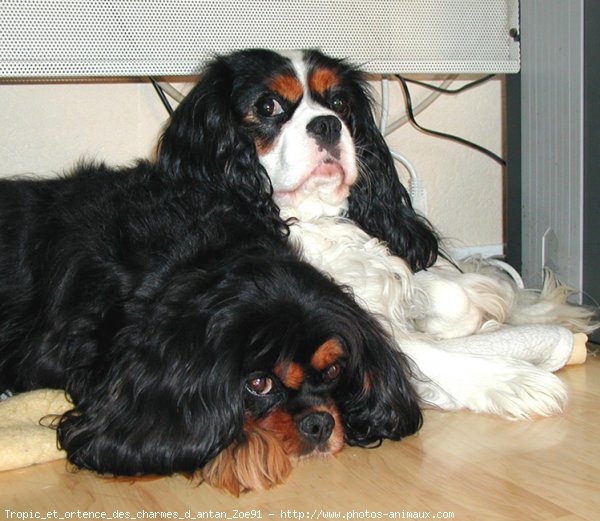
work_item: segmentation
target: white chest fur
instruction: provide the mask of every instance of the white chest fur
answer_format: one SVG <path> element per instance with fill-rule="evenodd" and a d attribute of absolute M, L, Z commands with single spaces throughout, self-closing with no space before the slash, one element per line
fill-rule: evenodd
<path fill-rule="evenodd" d="M 495 329 L 505 321 L 513 301 L 511 285 L 500 279 L 476 273 L 465 273 L 443 259 L 427 270 L 414 273 L 403 259 L 391 254 L 384 243 L 370 236 L 349 220 L 337 217 L 323 217 L 312 220 L 300 220 L 291 227 L 291 238 L 295 245 L 300 248 L 306 260 L 332 277 L 339 283 L 349 287 L 362 305 L 380 318 L 384 326 L 399 339 L 407 333 L 421 333 L 433 338 L 452 338 L 468 336 L 477 332 Z"/>
<path fill-rule="evenodd" d="M 367 234 L 350 221 L 342 218 L 320 218 L 314 220 L 298 222 L 291 227 L 291 237 L 294 244 L 299 247 L 307 261 L 332 277 L 339 283 L 350 288 L 359 302 L 371 312 L 379 316 L 386 327 L 391 329 L 396 334 L 411 330 L 413 321 L 421 317 L 423 312 L 423 303 L 413 283 L 413 274 L 404 260 L 390 254 L 385 244 Z"/>

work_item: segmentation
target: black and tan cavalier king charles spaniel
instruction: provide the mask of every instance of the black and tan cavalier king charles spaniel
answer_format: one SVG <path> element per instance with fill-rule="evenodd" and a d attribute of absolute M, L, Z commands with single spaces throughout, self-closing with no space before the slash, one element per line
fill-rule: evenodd
<path fill-rule="evenodd" d="M 301 94 L 288 76 L 295 74 L 291 60 L 268 51 L 250 51 L 219 58 L 209 64 L 196 87 L 174 113 L 162 139 L 156 161 L 140 161 L 130 168 L 113 169 L 101 164 L 83 164 L 60 178 L 43 180 L 24 177 L 0 180 L 0 388 L 21 392 L 39 388 L 64 388 L 74 407 L 56 420 L 58 442 L 75 466 L 105 474 L 127 476 L 199 473 L 205 481 L 235 493 L 281 483 L 298 457 L 339 452 L 345 444 L 365 446 L 414 434 L 423 422 L 407 362 L 377 320 L 355 302 L 352 292 L 304 261 L 289 239 L 289 229 L 274 201 L 272 184 L 260 159 L 278 138 L 280 105 L 296 104 Z M 325 136 L 323 146 L 336 155 L 336 145 Z M 314 121 L 315 132 L 322 135 L 325 122 Z M 355 205 L 354 212 L 366 215 L 372 210 Z M 343 111 L 346 100 L 333 101 Z M 381 194 L 381 205 L 393 194 Z M 364 96 L 358 86 L 351 96 Z M 328 78 L 316 78 L 317 87 Z"/>

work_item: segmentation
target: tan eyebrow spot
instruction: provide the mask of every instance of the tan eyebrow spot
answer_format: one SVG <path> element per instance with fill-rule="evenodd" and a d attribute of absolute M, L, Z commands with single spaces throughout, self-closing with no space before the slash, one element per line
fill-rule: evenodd
<path fill-rule="evenodd" d="M 318 371 L 321 371 L 333 364 L 342 356 L 344 352 L 339 342 L 335 339 L 331 339 L 320 346 L 315 352 L 311 359 L 311 366 Z"/>
<path fill-rule="evenodd" d="M 301 387 L 304 380 L 304 372 L 301 366 L 298 363 L 292 362 L 288 364 L 279 364 L 274 371 L 276 375 L 284 384 L 288 388 L 297 390 Z"/>
<path fill-rule="evenodd" d="M 269 84 L 270 89 L 284 98 L 295 103 L 302 97 L 303 91 L 302 86 L 295 76 L 288 74 L 283 74 L 275 77 Z"/>
<path fill-rule="evenodd" d="M 309 78 L 309 87 L 311 91 L 323 95 L 332 87 L 339 85 L 341 81 L 338 74 L 330 69 L 326 68 L 318 68 L 313 71 Z"/>
<path fill-rule="evenodd" d="M 255 145 L 258 156 L 262 156 L 270 152 L 274 145 L 274 143 L 272 142 L 267 142 L 263 140 L 257 139 L 255 141 Z"/>

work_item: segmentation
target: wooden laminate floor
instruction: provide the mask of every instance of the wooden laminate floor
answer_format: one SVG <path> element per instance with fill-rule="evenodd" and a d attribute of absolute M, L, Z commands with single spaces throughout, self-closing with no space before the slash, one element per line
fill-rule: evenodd
<path fill-rule="evenodd" d="M 471 520 L 600 520 L 600 358 L 590 357 L 585 365 L 569 367 L 558 373 L 571 387 L 570 403 L 564 416 L 523 422 L 513 422 L 467 412 L 449 413 L 426 411 L 424 428 L 418 435 L 400 442 L 388 442 L 376 449 L 347 448 L 334 458 L 306 460 L 300 463 L 286 483 L 269 491 L 252 493 L 236 498 L 203 485 L 196 486 L 183 477 L 162 478 L 152 481 L 116 482 L 85 472 L 70 473 L 63 461 L 0 473 L 0 519 L 214 519 L 225 515 L 229 518 L 273 520 L 290 519 L 412 519 L 417 518 Z"/>

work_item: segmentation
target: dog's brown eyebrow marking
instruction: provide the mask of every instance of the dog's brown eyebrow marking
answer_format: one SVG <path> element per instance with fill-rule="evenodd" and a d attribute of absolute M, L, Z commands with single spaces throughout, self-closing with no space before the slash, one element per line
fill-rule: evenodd
<path fill-rule="evenodd" d="M 284 384 L 288 388 L 297 390 L 301 387 L 304 380 L 304 372 L 301 366 L 298 363 L 292 362 L 288 364 L 279 364 L 274 371 L 277 376 Z"/>
<path fill-rule="evenodd" d="M 311 92 L 315 92 L 321 95 L 323 95 L 331 88 L 340 84 L 341 80 L 338 74 L 334 70 L 322 67 L 314 70 L 309 77 L 308 84 Z"/>
<path fill-rule="evenodd" d="M 256 150 L 259 156 L 261 156 L 267 154 L 271 149 L 272 148 L 274 143 L 270 142 L 268 142 L 265 140 L 257 139 L 255 142 Z M 245 119 L 250 120 L 250 117 Z"/>
<path fill-rule="evenodd" d="M 295 103 L 303 96 L 303 89 L 301 84 L 296 77 L 291 74 L 281 74 L 274 77 L 269 84 L 270 89 L 281 96 L 285 99 Z"/>
<path fill-rule="evenodd" d="M 344 352 L 338 340 L 334 339 L 331 339 L 322 344 L 315 352 L 311 359 L 311 366 L 318 371 L 321 371 L 333 364 L 342 356 Z"/>

